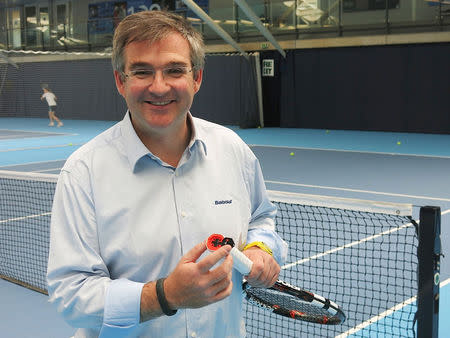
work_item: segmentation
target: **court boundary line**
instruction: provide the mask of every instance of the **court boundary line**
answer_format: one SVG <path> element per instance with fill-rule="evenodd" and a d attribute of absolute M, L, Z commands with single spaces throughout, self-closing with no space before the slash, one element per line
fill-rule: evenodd
<path fill-rule="evenodd" d="M 29 130 L 19 129 L 9 129 L 1 128 L 0 131 L 14 131 L 26 133 L 40 133 L 53 134 L 58 136 L 65 135 L 79 135 L 77 134 L 70 134 L 62 132 L 44 131 Z"/>
<path fill-rule="evenodd" d="M 52 145 L 44 146 L 32 147 L 24 148 L 6 149 L 0 150 L 0 153 L 3 153 L 17 151 L 36 150 L 44 149 L 57 148 L 68 147 L 77 146 L 81 146 L 85 144 L 84 142 L 80 143 L 76 143 L 68 144 L 68 143 L 61 145 Z"/>
<path fill-rule="evenodd" d="M 386 152 L 362 150 L 337 149 L 333 148 L 322 148 L 302 147 L 292 146 L 272 145 L 252 144 L 248 144 L 249 147 L 256 147 L 279 148 L 293 149 L 306 150 L 318 151 L 341 152 L 356 153 L 381 155 L 400 156 L 422 157 L 429 158 L 435 158 L 450 159 L 450 155 L 438 155 L 424 154 L 420 154 L 410 153 L 412 154 L 404 153 Z"/>
<path fill-rule="evenodd" d="M 393 233 L 404 229 L 414 225 L 410 222 L 394 228 L 369 236 L 353 242 L 347 243 L 343 245 L 309 257 L 308 258 L 304 258 L 295 262 L 283 265 L 281 269 L 287 269 L 297 265 L 299 265 L 324 256 L 329 255 L 342 250 L 370 241 L 379 237 Z"/>
<path fill-rule="evenodd" d="M 47 213 L 36 214 L 24 216 L 18 217 L 2 220 L 0 220 L 0 224 L 4 224 L 5 223 L 18 221 L 27 219 L 36 218 L 44 216 L 51 216 L 51 212 L 45 212 Z"/>
<path fill-rule="evenodd" d="M 32 172 L 41 173 L 45 173 L 49 171 L 58 171 L 60 172 L 62 168 L 49 168 L 42 170 L 37 170 Z"/>
<path fill-rule="evenodd" d="M 402 302 L 397 304 L 389 309 L 369 319 L 346 331 L 335 337 L 336 338 L 343 338 L 360 331 L 368 326 L 373 324 L 389 316 L 396 311 L 410 304 L 416 300 L 417 296 L 415 296 Z M 440 283 L 440 288 L 445 286 L 450 283 L 450 278 Z M 441 213 L 441 215 L 446 215 L 444 214 L 450 213 L 450 209 L 448 209 Z"/>
<path fill-rule="evenodd" d="M 377 234 L 366 237 L 359 240 L 344 244 L 344 245 L 331 249 L 297 261 L 286 264 L 281 267 L 281 269 L 287 269 L 297 265 L 303 264 L 304 263 L 336 252 L 368 241 L 379 237 L 388 234 L 399 231 L 408 227 L 412 226 L 412 223 L 410 222 L 397 227 L 392 229 L 386 230 Z M 448 209 L 442 212 L 441 211 L 441 216 L 450 213 L 450 209 Z M 418 223 L 420 222 L 417 220 L 415 221 Z"/>
<path fill-rule="evenodd" d="M 389 316 L 395 312 L 412 303 L 417 300 L 417 296 L 415 296 L 394 306 L 378 315 L 373 317 L 362 323 L 334 337 L 337 338 L 343 338 L 360 331 L 365 328 Z M 450 283 L 450 277 L 440 284 L 440 289 Z"/>
<path fill-rule="evenodd" d="M 378 195 L 383 195 L 397 197 L 402 197 L 418 199 L 423 199 L 441 201 L 450 202 L 450 198 L 442 198 L 425 196 L 415 195 L 401 194 L 395 193 L 381 192 L 366 190 L 346 188 L 342 188 L 326 186 L 313 185 L 297 183 L 277 181 L 265 180 L 266 183 L 275 184 L 294 186 L 318 189 L 324 189 L 342 191 L 362 193 Z"/>
<path fill-rule="evenodd" d="M 337 338 L 341 338 L 348 337 L 348 336 L 360 331 L 369 326 L 376 323 L 381 320 L 389 316 L 395 312 L 416 301 L 417 296 L 415 296 L 408 299 L 407 300 L 397 304 L 389 309 L 385 311 L 380 314 L 373 317 L 364 322 L 359 324 L 353 328 L 342 333 L 334 337 Z"/>
<path fill-rule="evenodd" d="M 52 162 L 65 161 L 63 162 L 67 161 L 67 158 L 63 158 L 65 159 L 50 160 L 46 161 L 27 162 L 26 163 L 12 164 L 0 166 L 0 170 L 2 170 L 4 168 L 18 166 L 26 166 L 35 164 L 46 163 Z M 34 171 L 29 171 L 32 172 Z"/>

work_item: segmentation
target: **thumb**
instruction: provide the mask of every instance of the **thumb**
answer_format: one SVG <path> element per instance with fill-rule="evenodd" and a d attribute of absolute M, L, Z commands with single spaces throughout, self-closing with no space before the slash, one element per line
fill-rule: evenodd
<path fill-rule="evenodd" d="M 194 262 L 196 262 L 200 257 L 206 250 L 207 249 L 206 244 L 206 242 L 202 241 L 204 242 L 199 243 L 193 247 L 190 251 L 185 254 L 182 259 L 185 263 Z"/>

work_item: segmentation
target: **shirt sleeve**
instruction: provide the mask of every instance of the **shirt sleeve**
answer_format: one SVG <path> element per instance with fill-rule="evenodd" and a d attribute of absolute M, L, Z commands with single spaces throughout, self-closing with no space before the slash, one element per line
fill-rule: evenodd
<path fill-rule="evenodd" d="M 275 218 L 277 210 L 274 204 L 269 201 L 262 172 L 258 159 L 252 153 L 251 160 L 248 170 L 249 175 L 247 179 L 247 183 L 249 188 L 252 213 L 247 236 L 247 243 L 258 241 L 264 242 L 272 250 L 274 259 L 282 266 L 287 258 L 288 244 L 279 236 L 275 230 Z"/>
<path fill-rule="evenodd" d="M 75 179 L 72 173 L 62 170 L 56 188 L 52 211 L 49 254 L 47 274 L 49 301 L 54 304 L 69 324 L 78 328 L 90 328 L 106 332 L 108 337 L 118 336 L 124 337 L 139 324 L 140 312 L 140 299 L 143 283 L 138 283 L 127 280 L 112 280 L 107 267 L 101 256 L 95 216 L 95 210 L 88 179 Z"/>
<path fill-rule="evenodd" d="M 119 338 L 130 336 L 138 325 L 140 320 L 140 301 L 138 304 L 135 300 L 140 298 L 144 283 L 137 283 L 124 279 L 118 279 L 111 282 L 108 288 L 106 295 L 104 315 L 103 323 L 99 337 L 112 338 L 116 337 Z"/>

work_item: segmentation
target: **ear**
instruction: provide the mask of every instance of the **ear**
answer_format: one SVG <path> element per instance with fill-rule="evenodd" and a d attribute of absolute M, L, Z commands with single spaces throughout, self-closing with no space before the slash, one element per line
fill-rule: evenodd
<path fill-rule="evenodd" d="M 125 85 L 122 73 L 121 73 L 116 70 L 114 70 L 114 76 L 117 89 L 121 96 L 122 95 L 124 97 L 125 90 L 124 87 Z"/>
<path fill-rule="evenodd" d="M 194 90 L 196 94 L 199 90 L 202 82 L 203 69 L 199 69 L 201 70 L 197 70 L 194 75 Z"/>

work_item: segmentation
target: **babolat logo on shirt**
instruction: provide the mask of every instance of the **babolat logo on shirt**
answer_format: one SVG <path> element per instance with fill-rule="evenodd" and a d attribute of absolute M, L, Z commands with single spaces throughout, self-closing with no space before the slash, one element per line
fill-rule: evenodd
<path fill-rule="evenodd" d="M 232 203 L 232 200 L 216 200 L 215 203 L 215 205 L 230 204 Z"/>

